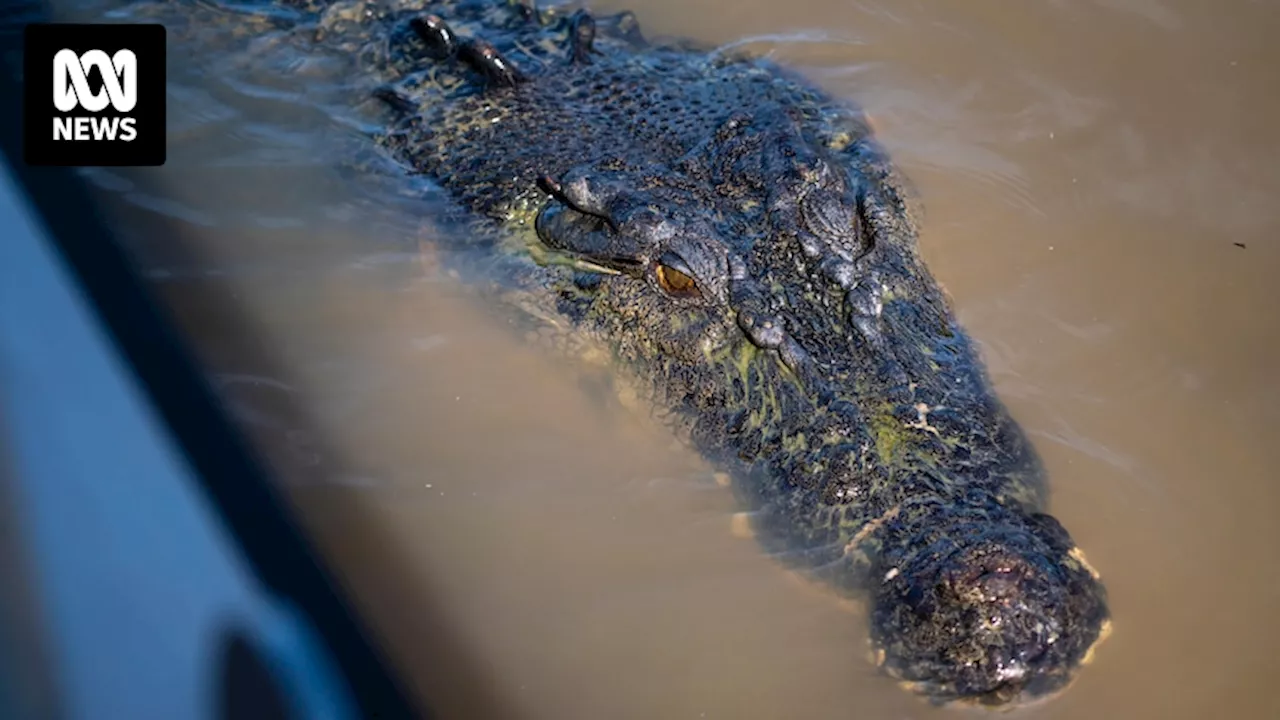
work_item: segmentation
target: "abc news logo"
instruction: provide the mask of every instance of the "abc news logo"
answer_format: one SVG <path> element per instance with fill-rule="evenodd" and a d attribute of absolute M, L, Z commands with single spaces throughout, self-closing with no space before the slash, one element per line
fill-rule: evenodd
<path fill-rule="evenodd" d="M 24 58 L 24 137 L 26 160 L 31 165 L 95 166 L 157 166 L 165 163 L 165 29 L 160 25 L 94 24 L 33 24 L 26 27 Z"/>
<path fill-rule="evenodd" d="M 137 55 L 129 50 L 120 50 L 110 57 L 102 50 L 92 50 L 79 56 L 72 50 L 64 49 L 54 56 L 53 98 L 55 107 L 62 113 L 71 113 L 78 107 L 96 114 L 110 105 L 119 114 L 129 113 L 137 106 Z M 135 118 L 126 116 L 101 117 L 100 116 L 55 117 L 53 123 L 53 140 L 112 140 L 131 141 L 137 138 Z M 96 93 L 91 90 L 86 68 L 97 69 L 102 77 L 102 89 Z"/>

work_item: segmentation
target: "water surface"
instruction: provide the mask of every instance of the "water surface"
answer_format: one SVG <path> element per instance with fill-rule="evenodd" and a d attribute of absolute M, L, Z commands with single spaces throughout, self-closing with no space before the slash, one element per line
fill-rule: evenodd
<path fill-rule="evenodd" d="M 866 617 L 791 576 L 732 531 L 733 501 L 706 464 L 616 397 L 601 374 L 565 363 L 474 300 L 416 250 L 435 233 L 431 188 L 407 178 L 371 187 L 340 167 L 362 152 L 351 136 L 362 116 L 341 101 L 354 84 L 341 59 L 280 54 L 247 34 L 233 54 L 173 50 L 170 164 L 154 172 L 91 174 L 143 267 L 171 305 L 240 418 L 279 470 L 283 484 L 415 687 L 448 717 L 577 718 L 930 718 L 948 715 L 897 689 L 865 660 Z M 1275 91 L 1280 6 L 1266 2 L 1171 0 L 1051 1 L 631 0 L 645 30 L 764 51 L 867 110 L 924 201 L 923 252 L 989 364 L 995 388 L 1035 441 L 1050 474 L 1053 512 L 1068 528 L 1107 582 L 1116 631 L 1066 695 L 1019 714 L 1031 718 L 1279 718 L 1280 542 L 1278 327 L 1280 101 Z M 592 5 L 601 12 L 624 8 L 613 0 Z"/>

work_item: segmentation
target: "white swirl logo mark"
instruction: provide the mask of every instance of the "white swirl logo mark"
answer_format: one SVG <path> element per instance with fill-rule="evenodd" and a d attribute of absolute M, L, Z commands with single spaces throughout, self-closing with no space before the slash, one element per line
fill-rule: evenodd
<path fill-rule="evenodd" d="M 65 113 L 74 110 L 78 105 L 88 112 L 98 112 L 106 108 L 109 103 L 118 112 L 125 113 L 133 110 L 137 101 L 137 62 L 135 54 L 129 50 L 121 50 L 110 57 L 102 50 L 91 50 L 79 56 L 71 49 L 63 49 L 54 56 L 54 73 L 53 84 L 54 104 L 58 110 Z M 98 68 L 103 80 L 103 86 L 98 93 L 91 92 L 88 77 L 90 68 Z"/>

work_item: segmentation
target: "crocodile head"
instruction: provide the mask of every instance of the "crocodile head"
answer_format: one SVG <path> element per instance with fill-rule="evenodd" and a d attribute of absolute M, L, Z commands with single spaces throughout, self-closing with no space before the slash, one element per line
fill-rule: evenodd
<path fill-rule="evenodd" d="M 451 10 L 472 41 L 433 16 L 413 26 L 432 56 L 453 54 L 462 61 L 407 76 L 389 102 L 409 119 L 385 139 L 387 147 L 449 188 L 464 205 L 499 221 L 527 244 L 537 266 L 515 251 L 494 262 L 509 273 L 510 298 L 578 338 L 586 336 L 609 348 L 636 395 L 711 460 L 732 470 L 758 540 L 778 559 L 871 599 L 872 651 L 886 672 L 932 699 L 1007 705 L 1063 687 L 1102 633 L 1107 614 L 1104 590 L 1064 530 L 1041 511 L 1045 501 L 1036 454 L 993 392 L 974 350 L 919 255 L 910 195 L 860 114 L 767 63 L 641 43 L 628 13 L 597 25 L 585 11 L 533 23 L 507 5 L 473 3 Z M 452 84 L 441 85 L 440 76 L 461 70 Z"/>
<path fill-rule="evenodd" d="M 735 116 L 673 163 L 630 162 L 626 151 L 540 181 L 549 198 L 534 223 L 544 250 L 572 260 L 574 277 L 559 289 L 560 310 L 607 342 L 650 397 L 704 452 L 739 464 L 757 535 L 776 554 L 845 585 L 871 589 L 873 653 L 887 672 L 937 702 L 961 700 L 1004 705 L 1040 697 L 1065 685 L 1102 632 L 1107 615 L 1103 588 L 1059 523 L 1036 511 L 1043 501 L 1036 456 L 990 388 L 976 355 L 954 320 L 947 301 L 917 256 L 913 221 L 903 187 L 865 131 L 833 134 L 819 121 L 780 107 Z"/>

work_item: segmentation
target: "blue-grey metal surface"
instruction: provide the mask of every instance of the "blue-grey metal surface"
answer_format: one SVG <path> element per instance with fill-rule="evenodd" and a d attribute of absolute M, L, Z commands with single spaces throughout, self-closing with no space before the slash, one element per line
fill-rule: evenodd
<path fill-rule="evenodd" d="M 0 166 L 0 421 L 14 485 L 7 493 L 26 557 L 59 703 L 67 718 L 173 719 L 214 717 L 223 634 L 232 628 L 245 630 L 263 652 L 301 717 L 337 719 L 356 716 L 343 680 L 301 617 L 265 594 L 238 555 L 234 541 L 193 484 L 191 470 L 40 229 L 7 169 Z"/>

